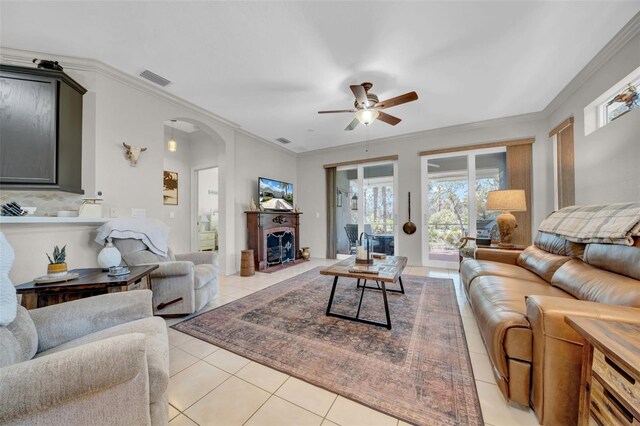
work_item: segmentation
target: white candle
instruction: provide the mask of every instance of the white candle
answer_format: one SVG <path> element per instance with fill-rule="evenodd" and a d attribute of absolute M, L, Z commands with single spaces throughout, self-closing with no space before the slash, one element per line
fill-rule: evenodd
<path fill-rule="evenodd" d="M 362 246 L 357 246 L 357 250 L 356 255 L 357 259 L 364 260 L 368 259 L 367 258 L 366 251 L 364 247 Z"/>

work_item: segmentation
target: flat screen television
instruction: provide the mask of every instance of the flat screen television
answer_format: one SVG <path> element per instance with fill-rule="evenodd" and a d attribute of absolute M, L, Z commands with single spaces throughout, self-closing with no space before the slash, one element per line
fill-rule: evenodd
<path fill-rule="evenodd" d="M 293 196 L 293 185 L 289 183 L 271 179 L 259 177 L 259 197 L 260 207 L 265 210 L 290 211 L 294 209 Z"/>

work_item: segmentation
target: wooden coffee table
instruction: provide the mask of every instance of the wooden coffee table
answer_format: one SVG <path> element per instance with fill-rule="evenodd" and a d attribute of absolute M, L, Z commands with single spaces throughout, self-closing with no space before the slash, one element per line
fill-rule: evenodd
<path fill-rule="evenodd" d="M 349 272 L 355 266 L 355 255 L 349 258 L 321 270 L 319 274 L 335 276 L 326 312 L 325 315 L 372 325 L 385 327 L 391 329 L 391 322 L 387 296 L 387 292 L 395 292 L 404 294 L 404 290 L 401 277 L 402 272 L 407 263 L 407 258 L 400 256 L 388 256 L 383 259 L 375 259 L 373 266 L 379 267 L 379 273 L 375 274 L 358 272 Z M 357 288 L 362 288 L 357 312 L 355 317 L 348 316 L 331 312 L 335 292 L 339 277 L 350 278 L 355 279 Z M 363 296 L 365 290 L 380 290 L 382 293 L 387 323 L 378 322 L 359 318 Z M 385 285 L 390 283 L 399 283 L 401 289 L 397 290 L 387 289 Z M 367 280 L 376 282 L 376 287 L 367 286 Z M 365 282 L 361 285 L 360 283 L 361 279 Z"/>
<path fill-rule="evenodd" d="M 21 305 L 28 309 L 34 309 L 91 296 L 107 293 L 126 291 L 140 288 L 140 284 L 143 278 L 147 277 L 148 288 L 151 289 L 150 273 L 158 267 L 157 263 L 153 265 L 135 266 L 129 266 L 130 274 L 111 277 L 100 268 L 82 268 L 68 271 L 78 273 L 79 277 L 70 281 L 46 284 L 37 284 L 33 282 L 26 283 L 16 286 L 16 293 L 22 295 Z"/>

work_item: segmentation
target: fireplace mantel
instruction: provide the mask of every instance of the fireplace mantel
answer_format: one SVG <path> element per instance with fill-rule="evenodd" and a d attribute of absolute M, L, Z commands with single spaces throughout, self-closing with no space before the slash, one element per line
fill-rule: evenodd
<path fill-rule="evenodd" d="M 267 263 L 267 250 L 265 240 L 265 236 L 272 228 L 289 228 L 293 230 L 295 237 L 295 248 L 294 248 L 296 260 L 300 259 L 299 253 L 300 245 L 300 240 L 299 225 L 301 212 L 277 211 L 245 211 L 247 219 L 248 249 L 253 250 L 254 256 L 255 268 L 260 271 L 264 271 L 270 268 Z"/>

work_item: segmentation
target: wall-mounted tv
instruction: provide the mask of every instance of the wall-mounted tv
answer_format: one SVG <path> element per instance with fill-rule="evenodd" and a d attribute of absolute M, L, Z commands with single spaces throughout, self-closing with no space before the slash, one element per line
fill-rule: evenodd
<path fill-rule="evenodd" d="M 260 207 L 266 210 L 275 210 L 288 211 L 293 210 L 294 206 L 293 201 L 293 185 L 289 183 L 261 177 L 259 179 L 259 197 Z"/>

